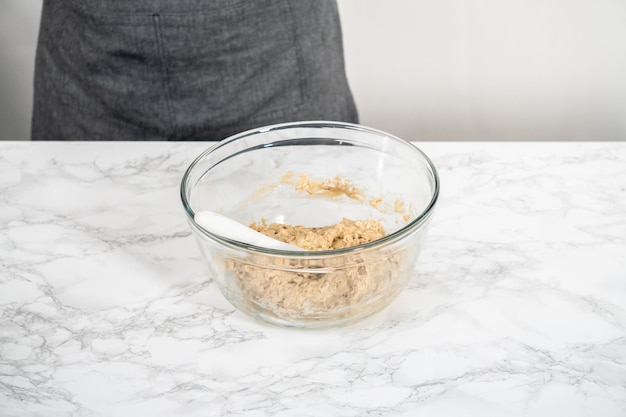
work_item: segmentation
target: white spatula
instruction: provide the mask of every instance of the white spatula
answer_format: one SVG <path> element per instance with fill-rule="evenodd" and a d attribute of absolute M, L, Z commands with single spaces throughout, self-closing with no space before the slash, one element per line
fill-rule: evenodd
<path fill-rule="evenodd" d="M 274 239 L 250 228 L 226 216 L 210 211 L 200 211 L 194 215 L 195 222 L 201 227 L 207 231 L 216 235 L 232 240 L 260 247 L 278 250 L 291 251 L 305 251 L 305 249 Z"/>

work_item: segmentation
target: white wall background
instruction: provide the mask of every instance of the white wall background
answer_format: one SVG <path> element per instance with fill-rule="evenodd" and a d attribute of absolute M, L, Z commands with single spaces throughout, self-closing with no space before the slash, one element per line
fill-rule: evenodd
<path fill-rule="evenodd" d="M 343 21 L 348 72 L 363 122 L 413 140 L 626 140 L 626 0 L 339 0 Z"/>
<path fill-rule="evenodd" d="M 28 139 L 30 135 L 30 122 L 32 103 L 32 86 L 35 50 L 42 0 L 0 0 L 0 140 L 13 139 Z"/>
<path fill-rule="evenodd" d="M 343 26 L 348 74 L 363 124 L 382 129 L 411 140 L 626 140 L 626 0 L 339 0 Z M 0 139 L 28 139 L 32 100 L 32 74 L 41 0 L 0 0 Z"/>

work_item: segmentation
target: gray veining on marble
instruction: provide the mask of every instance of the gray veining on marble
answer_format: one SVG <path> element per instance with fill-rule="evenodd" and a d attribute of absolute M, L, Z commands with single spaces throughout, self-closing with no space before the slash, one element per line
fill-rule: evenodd
<path fill-rule="evenodd" d="M 390 307 L 368 320 L 343 329 L 311 331 L 267 327 L 232 309 L 209 278 L 183 215 L 178 188 L 185 167 L 208 145 L 199 143 L 39 143 L 4 142 L 0 144 L 0 416 L 419 416 L 626 416 L 626 143 L 418 143 L 438 167 L 442 183 L 441 197 L 416 274 L 407 288 Z"/>

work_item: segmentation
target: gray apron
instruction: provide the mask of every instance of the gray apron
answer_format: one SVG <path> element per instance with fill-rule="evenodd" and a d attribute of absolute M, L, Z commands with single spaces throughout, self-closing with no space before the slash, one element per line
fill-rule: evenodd
<path fill-rule="evenodd" d="M 335 1 L 314 0 L 44 0 L 36 61 L 32 136 L 33 140 L 220 140 L 234 133 L 272 123 L 302 120 L 333 120 L 357 122 L 357 112 L 345 75 L 340 23 Z"/>

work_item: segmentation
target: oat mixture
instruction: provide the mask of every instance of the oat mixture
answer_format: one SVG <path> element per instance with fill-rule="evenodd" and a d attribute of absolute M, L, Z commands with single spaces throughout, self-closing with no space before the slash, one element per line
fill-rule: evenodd
<path fill-rule="evenodd" d="M 312 258 L 299 257 L 284 258 L 261 254 L 225 260 L 227 273 L 234 275 L 233 285 L 228 291 L 248 305 L 251 312 L 263 309 L 266 313 L 283 319 L 301 321 L 354 316 L 371 308 L 370 303 L 384 304 L 400 290 L 404 284 L 396 277 L 410 275 L 401 268 L 407 267 L 405 249 L 393 252 L 378 249 L 347 253 L 341 256 Z M 324 227 L 305 227 L 300 225 L 268 224 L 262 219 L 250 225 L 253 229 L 279 240 L 313 251 L 347 248 L 371 242 L 386 236 L 385 230 L 379 222 L 371 219 L 344 219 L 337 224 Z M 340 176 L 326 179 L 312 179 L 305 173 L 286 172 L 277 182 L 262 186 L 252 198 L 261 198 L 267 192 L 286 185 L 312 198 L 349 199 L 373 207 L 381 213 L 399 213 L 405 222 L 409 220 L 409 209 L 401 200 L 385 201 L 381 196 L 369 196 L 362 190 Z"/>
<path fill-rule="evenodd" d="M 282 318 L 320 318 L 332 311 L 348 315 L 356 313 L 351 307 L 366 299 L 388 290 L 391 285 L 400 285 L 394 280 L 400 268 L 402 254 L 397 252 L 386 256 L 376 251 L 374 253 L 346 254 L 339 258 L 310 260 L 294 258 L 284 259 L 260 255 L 248 260 L 230 260 L 229 268 L 234 272 L 239 289 L 245 299 Z M 311 228 L 273 223 L 269 225 L 262 221 L 251 225 L 254 229 L 275 238 L 313 251 L 343 248 L 367 243 L 385 236 L 383 228 L 377 221 L 343 219 L 340 223 L 331 226 Z"/>

